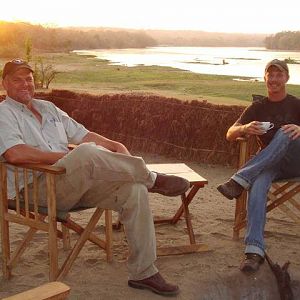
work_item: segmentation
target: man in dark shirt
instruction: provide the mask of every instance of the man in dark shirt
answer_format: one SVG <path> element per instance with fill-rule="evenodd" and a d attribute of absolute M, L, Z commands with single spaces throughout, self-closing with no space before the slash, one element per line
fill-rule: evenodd
<path fill-rule="evenodd" d="M 272 182 L 278 179 L 300 176 L 300 161 L 299 157 L 300 149 L 300 100 L 293 96 L 286 93 L 286 84 L 289 78 L 289 70 L 286 62 L 276 59 L 271 61 L 266 65 L 264 77 L 266 84 L 268 96 L 253 102 L 249 107 L 247 107 L 238 120 L 229 128 L 226 138 L 230 141 L 236 140 L 238 137 L 256 135 L 262 150 L 231 177 L 229 181 L 217 187 L 218 191 L 229 199 L 238 198 L 245 189 L 249 190 L 248 203 L 247 228 L 245 239 L 245 256 L 240 267 L 241 271 L 248 272 L 254 272 L 258 270 L 260 265 L 264 260 L 264 229 L 266 217 L 266 208 L 267 194 Z M 270 122 L 271 126 L 270 130 L 263 128 L 262 122 Z"/>

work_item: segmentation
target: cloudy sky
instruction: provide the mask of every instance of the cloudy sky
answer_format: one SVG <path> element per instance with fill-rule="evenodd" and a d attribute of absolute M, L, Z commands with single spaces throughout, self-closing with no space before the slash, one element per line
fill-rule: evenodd
<path fill-rule="evenodd" d="M 249 1 L 235 0 L 153 0 L 149 1 L 137 0 L 53 0 L 49 1 L 33 0 L 7 0 L 0 4 L 0 20 L 13 21 L 24 21 L 34 24 L 62 27 L 68 26 L 105 27 L 144 29 L 165 29 L 200 30 L 214 32 L 268 33 L 274 33 L 282 31 L 300 31 L 300 14 L 296 0 L 286 0 L 277 5 L 275 0 L 253 0 Z"/>

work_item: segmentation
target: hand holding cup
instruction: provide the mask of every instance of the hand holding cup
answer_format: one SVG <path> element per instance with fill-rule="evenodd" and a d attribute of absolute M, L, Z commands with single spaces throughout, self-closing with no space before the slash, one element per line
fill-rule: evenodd
<path fill-rule="evenodd" d="M 263 131 L 266 132 L 274 127 L 274 123 L 268 122 L 260 122 L 260 126 Z"/>

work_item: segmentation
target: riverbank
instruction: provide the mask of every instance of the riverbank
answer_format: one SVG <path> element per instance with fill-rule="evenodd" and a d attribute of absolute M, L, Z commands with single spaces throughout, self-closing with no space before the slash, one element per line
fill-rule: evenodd
<path fill-rule="evenodd" d="M 82 56 L 72 53 L 50 53 L 41 55 L 45 64 L 51 64 L 58 73 L 55 79 L 50 85 L 50 89 L 65 89 L 80 92 L 85 92 L 96 94 L 131 93 L 153 94 L 185 100 L 205 100 L 217 104 L 240 105 L 248 105 L 252 94 L 265 94 L 265 85 L 263 82 L 247 81 L 235 81 L 233 76 L 204 75 L 167 67 L 149 66 L 126 67 L 122 66 L 110 65 L 108 61 L 95 59 L 93 56 Z M 300 97 L 300 85 L 288 85 L 288 92 Z M 5 60 L 0 59 L 0 67 L 3 67 Z"/>

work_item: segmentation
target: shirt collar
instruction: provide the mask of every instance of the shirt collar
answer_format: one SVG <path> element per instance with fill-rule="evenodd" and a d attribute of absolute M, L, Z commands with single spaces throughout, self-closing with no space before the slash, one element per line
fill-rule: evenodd
<path fill-rule="evenodd" d="M 28 109 L 26 105 L 15 100 L 8 96 L 6 96 L 6 99 L 5 99 L 8 104 L 13 106 L 18 109 L 22 111 L 24 111 L 24 109 Z M 38 109 L 41 114 L 43 111 L 43 106 L 41 105 L 39 100 L 33 98 L 32 101 L 33 104 L 35 108 L 39 108 Z"/>
<path fill-rule="evenodd" d="M 6 99 L 5 99 L 8 104 L 15 107 L 16 108 L 23 111 L 26 107 L 27 109 L 26 105 L 23 104 L 15 100 L 8 96 L 6 96 Z"/>

